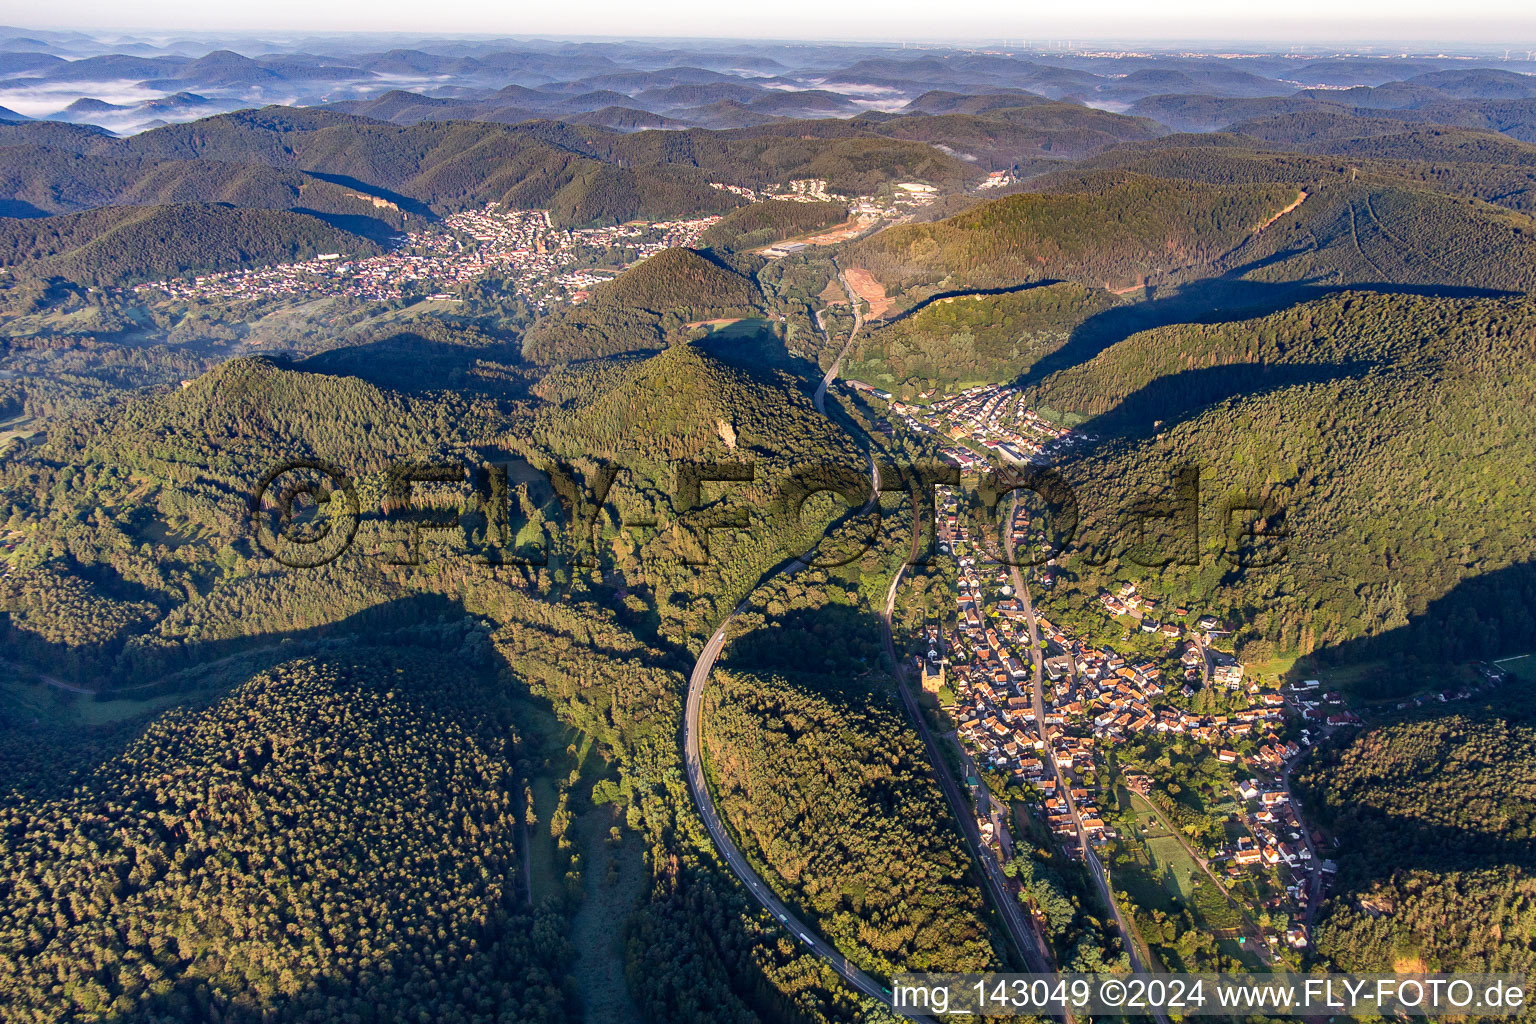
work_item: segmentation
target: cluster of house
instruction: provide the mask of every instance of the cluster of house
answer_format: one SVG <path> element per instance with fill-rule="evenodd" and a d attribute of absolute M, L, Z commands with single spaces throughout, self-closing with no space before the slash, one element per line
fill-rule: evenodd
<path fill-rule="evenodd" d="M 916 210 L 930 205 L 939 198 L 939 190 L 934 186 L 917 182 L 904 182 L 897 184 L 888 191 L 880 195 L 863 195 L 855 197 L 849 204 L 850 215 L 856 218 L 876 219 L 898 219 L 907 217 Z"/>
<path fill-rule="evenodd" d="M 1305 722 L 1333 728 L 1362 725 L 1362 720 L 1356 713 L 1345 707 L 1343 695 L 1336 691 L 1322 691 L 1318 680 L 1306 680 L 1291 687 L 1291 699 Z M 1404 707 L 1414 702 L 1405 702 Z"/>
<path fill-rule="evenodd" d="M 1247 676 L 1238 659 L 1211 646 L 1230 632 L 1214 615 L 1193 616 L 1188 608 L 1160 609 L 1160 602 L 1126 582 L 1097 596 L 1107 614 L 1128 621 L 1127 630 L 1153 634 L 1171 645 L 1162 658 L 1124 656 L 1107 644 L 1087 642 L 1036 613 L 1034 621 L 1044 645 L 1042 667 L 1051 684 L 1043 694 L 1035 695 L 1028 613 L 1003 566 L 980 555 L 960 520 L 958 498 L 940 487 L 939 547 L 955 555 L 958 572 L 954 628 L 930 627 L 925 659 L 920 655 L 925 690 L 945 694 L 968 755 L 982 770 L 1000 773 L 1039 791 L 1050 826 L 1076 856 L 1078 832 L 1095 844 L 1114 838 L 1096 807 L 1097 754 L 1140 734 L 1184 735 L 1208 747 L 1219 762 L 1251 776 L 1235 787 L 1249 805 L 1223 856 L 1228 872 L 1234 876 L 1251 866 L 1278 870 L 1285 890 L 1264 905 L 1291 915 L 1318 899 L 1336 865 L 1318 855 L 1314 840 L 1289 799 L 1286 774 L 1318 732 L 1361 723 L 1337 692 L 1325 692 L 1317 679 L 1287 684 L 1282 692 Z M 924 414 L 899 402 L 892 405 L 908 426 L 933 434 L 939 424 L 968 426 L 968 440 L 998 441 L 998 428 L 1039 423 L 1039 454 L 1054 442 L 1074 443 L 1072 436 L 1025 411 L 1015 389 L 987 385 L 939 399 Z M 1303 949 L 1308 943 L 1306 926 L 1292 923 L 1268 940 Z M 1014 547 L 1029 540 L 1028 518 L 1018 509 L 1009 528 Z M 1154 780 L 1134 773 L 1124 778 L 1132 789 L 1148 795 Z M 1218 703 L 1193 700 L 1201 689 L 1228 694 Z M 1165 669 L 1175 658 L 1182 678 L 1164 679 Z M 1299 732 L 1286 728 L 1288 710 L 1301 718 Z M 1489 669 L 1484 687 L 1494 685 L 1500 672 Z"/>
<path fill-rule="evenodd" d="M 1274 866 L 1283 863 L 1293 868 L 1299 868 L 1313 856 L 1309 846 L 1300 838 L 1300 823 L 1295 820 L 1288 793 L 1284 789 L 1262 787 L 1256 778 L 1239 783 L 1238 790 L 1243 799 L 1254 805 L 1249 817 L 1253 835 L 1240 837 L 1231 855 L 1232 862 L 1238 865 L 1264 864 Z M 1289 839 L 1281 837 L 1286 830 L 1291 834 Z"/>
<path fill-rule="evenodd" d="M 826 191 L 828 183 L 825 179 L 810 178 L 791 180 L 786 185 L 772 184 L 762 190 L 761 197 L 804 202 L 848 202 L 847 197 Z"/>
<path fill-rule="evenodd" d="M 771 184 L 760 190 L 721 182 L 709 182 L 712 188 L 734 194 L 754 202 L 773 200 L 810 203 L 817 202 L 836 202 L 846 205 L 848 216 L 846 222 L 794 241 L 781 241 L 758 250 L 758 254 L 770 259 L 777 259 L 802 252 L 811 247 L 836 244 L 856 237 L 881 220 L 898 221 L 907 217 L 916 209 L 929 205 L 939 197 L 939 190 L 933 186 L 917 182 L 899 183 L 879 195 L 860 195 L 851 198 L 829 191 L 826 178 L 794 179 L 784 184 Z"/>
<path fill-rule="evenodd" d="M 846 204 L 851 218 L 868 222 L 880 219 L 900 218 L 937 200 L 941 191 L 935 186 L 920 182 L 899 182 L 878 194 L 864 194 L 850 197 L 828 191 L 828 180 L 818 178 L 807 178 L 769 185 L 760 190 L 721 182 L 710 182 L 710 187 L 740 196 L 752 202 L 773 199 L 803 202 L 837 202 Z"/>
<path fill-rule="evenodd" d="M 494 201 L 481 210 L 458 212 L 423 230 L 395 237 L 386 253 L 357 260 L 335 252 L 291 263 L 176 278 L 137 286 L 136 292 L 160 291 L 174 299 L 210 298 L 253 299 L 342 296 L 368 301 L 390 301 L 427 287 L 434 289 L 433 298 L 446 298 L 450 290 L 493 271 L 506 276 L 537 310 L 562 301 L 580 301 L 590 287 L 615 275 L 619 269 L 598 270 L 585 265 L 618 249 L 635 262 L 669 247 L 693 245 L 718 216 L 653 223 L 633 223 L 590 229 L 564 230 L 553 227 L 545 211 L 501 210 Z"/>
<path fill-rule="evenodd" d="M 750 202 L 759 202 L 759 193 L 750 187 L 720 182 L 709 182 L 710 188 L 731 193 L 746 199 Z"/>
<path fill-rule="evenodd" d="M 1010 171 L 1004 170 L 990 171 L 987 176 L 975 186 L 975 191 L 984 191 L 1008 186 L 1013 184 L 1016 179 Z"/>
<path fill-rule="evenodd" d="M 1013 593 L 1003 566 L 978 558 L 947 494 L 938 525 L 939 541 L 957 553 L 958 572 L 955 629 L 949 638 L 935 628 L 930 635 L 924 679 L 948 682 L 960 735 L 978 764 L 1041 790 L 1052 828 L 1067 837 L 1076 831 L 1045 755 L 1045 742 L 1056 765 L 1079 780 L 1094 775 L 1098 751 L 1140 734 L 1185 735 L 1215 750 L 1218 760 L 1229 765 L 1250 760 L 1277 773 L 1302 751 L 1297 742 L 1280 737 L 1287 699 L 1243 678 L 1242 666 L 1233 661 L 1210 672 L 1210 685 L 1226 682 L 1247 695 L 1247 706 L 1218 713 L 1195 713 L 1166 700 L 1169 685 L 1191 698 L 1208 670 L 1206 641 L 1222 631 L 1215 618 L 1202 617 L 1196 637 L 1183 639 L 1184 627 L 1174 622 L 1158 623 L 1148 615 L 1158 604 L 1128 585 L 1100 596 L 1107 609 L 1121 615 L 1137 612 L 1144 626 L 1181 646 L 1185 679 L 1167 684 L 1156 661 L 1126 657 L 1107 645 L 1089 644 L 1037 614 L 1036 625 L 1049 653 L 1042 663 L 1052 691 L 1040 701 L 1047 740 L 1043 741 L 1031 688 L 1030 643 L 1024 605 Z M 1071 793 L 1090 842 L 1109 838 L 1087 785 Z M 1011 524 L 1015 543 L 1025 539 L 1027 526 L 1021 516 Z M 1242 738 L 1255 740 L 1255 752 L 1245 757 L 1234 748 Z M 1267 808 L 1258 819 L 1262 825 L 1275 813 Z M 1286 850 L 1276 846 L 1280 858 L 1290 864 Z M 1251 857 L 1264 858 L 1262 843 Z"/>
<path fill-rule="evenodd" d="M 947 459 L 965 469 L 986 464 L 984 454 L 995 452 L 1005 460 L 1017 464 L 1045 462 L 1053 451 L 1079 442 L 1070 429 L 1049 423 L 1034 410 L 1025 407 L 1025 396 L 1016 388 L 1004 385 L 980 385 L 930 401 L 927 405 L 892 402 L 893 412 L 905 426 L 917 432 L 947 438 L 952 442 L 940 450 Z"/>

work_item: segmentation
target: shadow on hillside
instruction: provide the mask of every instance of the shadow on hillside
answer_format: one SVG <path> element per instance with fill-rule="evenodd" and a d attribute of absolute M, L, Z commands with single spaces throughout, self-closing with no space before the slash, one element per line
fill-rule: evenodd
<path fill-rule="evenodd" d="M 1309 781 L 1324 780 L 1318 789 L 1297 783 L 1296 791 L 1304 809 L 1338 841 L 1337 853 L 1323 852 L 1339 862 L 1341 890 L 1364 890 L 1403 871 L 1507 871 L 1511 865 L 1530 865 L 1536 858 L 1536 841 L 1518 797 L 1508 806 L 1489 807 L 1484 794 L 1493 789 L 1487 776 L 1505 774 L 1504 784 L 1516 782 L 1515 767 L 1454 754 L 1448 762 L 1438 742 L 1423 735 L 1397 748 L 1397 754 L 1415 767 L 1406 769 L 1424 784 L 1444 791 L 1451 806 L 1426 807 L 1414 796 L 1404 798 L 1391 784 L 1402 777 L 1399 765 L 1362 799 L 1344 799 L 1327 791 L 1342 752 L 1359 744 L 1355 733 L 1341 733 L 1320 744 L 1298 774 Z M 1427 723 L 1437 728 L 1439 738 L 1455 746 L 1484 729 L 1499 739 L 1508 727 L 1531 728 L 1536 684 L 1511 677 L 1492 689 L 1446 704 L 1435 702 L 1394 715 L 1389 724 Z M 1447 769 L 1468 781 L 1480 779 L 1469 791 L 1445 791 Z M 1472 815 L 1454 826 L 1434 819 L 1441 811 Z"/>
<path fill-rule="evenodd" d="M 1367 700 L 1382 700 L 1436 686 L 1447 667 L 1536 651 L 1536 562 L 1525 562 L 1463 580 L 1444 595 L 1428 603 L 1423 612 L 1409 616 L 1407 625 L 1379 634 L 1353 639 L 1322 649 L 1298 661 L 1285 678 L 1290 681 L 1316 677 L 1326 680 L 1330 672 L 1348 671 L 1362 673 L 1350 688 L 1355 696 Z M 1443 552 L 1428 553 L 1451 562 L 1459 557 L 1460 540 L 1448 538 Z"/>
<path fill-rule="evenodd" d="M 742 618 L 745 631 L 734 636 L 722 659 L 727 668 L 760 672 L 831 674 L 846 677 L 883 666 L 882 634 L 879 619 L 873 613 L 850 604 L 828 603 L 819 606 L 781 609 L 768 605 L 765 620 L 762 608 L 749 608 Z M 768 602 L 773 598 L 765 591 L 757 598 Z M 809 580 L 804 581 L 808 589 L 820 586 Z M 785 586 L 794 588 L 796 581 L 792 576 Z M 822 655 L 813 659 L 810 652 Z"/>
<path fill-rule="evenodd" d="M 50 726 L 44 720 L 7 722 L 0 729 L 19 728 L 73 750 L 60 763 L 57 775 L 34 772 L 27 792 L 44 799 L 64 795 L 78 782 L 76 771 L 87 771 L 121 753 L 139 737 L 149 720 L 172 706 L 198 706 L 217 699 L 249 678 L 304 656 L 359 657 L 362 653 L 389 648 L 439 650 L 445 673 L 461 684 L 470 667 L 451 658 L 460 651 L 461 632 L 455 630 L 468 621 L 462 602 L 428 593 L 394 599 L 326 625 L 125 653 L 121 642 L 86 647 L 44 641 L 32 634 L 10 628 L 4 649 L 15 675 L 35 695 L 51 695 L 61 703 L 130 701 L 145 702 L 142 710 L 80 730 Z M 67 691 L 44 680 L 56 674 L 75 676 L 68 684 L 90 692 Z"/>
<path fill-rule="evenodd" d="M 1506 834 L 1492 829 L 1476 830 L 1423 820 L 1404 808 L 1405 813 L 1394 813 L 1378 807 L 1357 805 L 1322 813 L 1324 828 L 1341 842 L 1336 852 L 1320 851 L 1321 855 L 1335 858 L 1340 867 L 1339 889 L 1344 892 L 1364 890 L 1403 871 L 1422 870 L 1435 872 L 1492 870 L 1507 871 L 1511 865 L 1530 865 L 1536 846 L 1529 837 Z M 1316 808 L 1322 801 L 1321 795 L 1307 795 L 1305 808 Z M 1459 713 L 1447 709 L 1446 716 Z"/>
<path fill-rule="evenodd" d="M 427 205 L 402 194 L 388 190 L 347 175 L 311 170 L 303 172 L 315 178 L 352 189 L 369 196 L 377 196 L 392 202 L 403 212 L 433 220 L 437 219 Z"/>
<path fill-rule="evenodd" d="M 329 213 L 301 207 L 295 208 L 294 212 L 305 214 L 325 222 L 338 229 L 359 235 L 381 245 L 387 243 L 390 238 L 399 233 L 394 226 L 375 217 L 359 214 L 345 214 Z"/>
<path fill-rule="evenodd" d="M 1227 400 L 1298 385 L 1341 380 L 1359 380 L 1376 365 L 1363 360 L 1345 363 L 1276 364 L 1242 363 L 1188 370 L 1156 378 L 1109 409 L 1086 420 L 1079 429 L 1085 432 L 1118 437 L 1143 437 L 1192 417 L 1211 405 Z"/>
<path fill-rule="evenodd" d="M 12 198 L 8 199 L 0 199 L 0 216 L 19 219 L 40 218 L 53 215 L 47 211 L 23 200 Z"/>
<path fill-rule="evenodd" d="M 369 687 L 388 688 L 388 698 L 422 723 L 448 722 L 456 733 L 469 733 L 487 750 L 516 735 L 516 745 L 506 752 L 515 770 L 503 779 L 514 820 L 521 820 L 526 777 L 541 761 L 563 773 L 570 765 L 557 759 L 565 738 L 560 731 L 540 733 L 536 723 L 553 720 L 553 704 L 516 683 L 516 672 L 502 651 L 471 625 L 462 603 L 435 595 L 414 595 L 322 628 L 282 634 L 279 649 L 254 653 L 218 678 L 219 690 L 200 684 L 200 692 L 182 703 L 193 714 L 259 674 L 302 656 L 325 658 L 340 669 L 337 687 L 342 695 Z M 91 788 L 102 802 L 96 809 L 112 825 L 118 815 L 131 822 L 145 810 L 160 817 L 158 836 L 167 849 L 189 853 L 186 870 L 196 882 L 206 860 L 223 858 L 210 872 L 282 888 L 284 863 L 263 872 L 244 858 L 220 853 L 222 842 L 264 842 L 263 830 L 293 823 L 292 804 L 317 799 L 316 808 L 332 815 L 348 812 L 336 793 L 317 798 L 340 774 L 323 770 L 305 777 L 302 763 L 290 781 L 314 783 L 314 791 L 283 787 L 286 800 L 240 824 L 194 839 L 174 823 L 153 784 L 119 791 L 114 783 L 94 783 L 90 773 L 138 742 L 153 716 L 148 714 L 104 730 L 54 777 L 40 777 L 25 788 L 26 807 L 45 806 L 47 801 L 82 796 L 82 784 Z M 343 965 L 313 976 L 313 987 L 266 988 L 263 1007 L 247 992 L 237 993 L 224 1020 L 300 1020 L 314 1015 L 316 1006 L 368 1005 L 371 1012 L 392 1020 L 419 1004 L 419 992 L 387 981 L 423 969 L 423 955 L 406 942 L 375 950 L 369 971 Z M 553 895 L 533 890 L 526 827 L 515 838 L 516 868 L 506 876 L 504 890 L 492 886 L 474 933 L 475 941 L 498 956 L 527 955 L 529 929 L 565 898 L 563 889 Z M 208 1004 L 208 987 L 184 964 L 165 973 L 175 988 L 141 993 L 129 1017 L 219 1019 L 194 1010 Z M 393 824 L 406 829 L 396 836 L 371 831 L 366 839 L 382 849 L 380 864 L 402 855 L 389 841 L 407 838 L 411 830 L 427 828 L 449 836 L 459 826 L 460 812 L 445 804 L 418 802 L 397 810 Z M 178 749 L 156 751 L 174 760 L 181 745 L 209 748 L 233 760 L 236 750 L 223 750 L 224 733 L 187 727 L 185 718 L 177 728 Z M 316 858 L 332 857 L 330 883 L 343 878 L 339 899 L 358 895 L 344 890 L 349 870 L 364 878 L 367 865 L 335 856 L 366 851 L 366 841 L 353 850 L 319 850 Z M 255 922 L 241 937 L 247 944 L 284 943 L 283 923 L 274 917 Z M 450 920 L 452 908 L 413 907 L 403 916 L 408 925 L 423 924 L 423 936 Z M 229 937 L 219 921 L 190 923 L 183 931 L 203 946 L 219 949 Z M 266 754 L 247 760 L 244 780 L 259 797 L 272 782 L 257 776 L 272 750 L 270 737 Z M 111 909 L 96 908 L 117 926 L 133 925 L 133 905 L 117 901 Z M 372 758 L 375 766 L 394 753 L 386 739 L 379 748 L 351 747 L 346 756 Z M 473 965 L 449 971 L 466 985 L 486 983 L 487 970 Z M 73 953 L 87 957 L 102 947 L 94 933 L 81 933 Z M 282 691 L 275 689 L 257 705 L 256 717 L 264 718 Z M 205 644 L 189 649 L 200 659 L 216 658 L 222 646 Z M 223 800 L 239 783 L 226 779 L 212 799 Z M 350 937 L 337 934 L 321 937 L 345 950 Z M 456 984 L 454 997 L 438 1002 L 447 1007 L 463 995 Z M 376 896 L 385 897 L 392 881 L 385 879 Z M 438 952 L 435 976 L 442 976 L 442 954 Z M 566 995 L 565 1010 L 577 1004 L 574 996 Z M 375 722 L 362 723 L 364 740 Z M 381 622 L 401 627 L 380 631 Z"/>
<path fill-rule="evenodd" d="M 415 392 L 434 390 L 484 390 L 487 382 L 472 373 L 477 363 L 485 361 L 514 365 L 521 360 L 516 345 L 462 346 L 431 339 L 406 330 L 379 340 L 327 350 L 294 363 L 292 369 L 336 376 L 353 376 L 394 391 Z"/>
<path fill-rule="evenodd" d="M 463 603 L 439 594 L 412 594 L 390 599 L 336 621 L 317 626 L 209 640 L 129 647 L 119 640 L 98 644 L 69 645 L 12 627 L 5 638 L 8 655 L 35 673 L 64 676 L 66 681 L 92 693 L 77 695 L 82 699 L 145 698 L 206 688 L 210 672 L 230 666 L 234 672 L 250 674 L 291 659 L 301 653 L 360 637 L 375 637 L 427 623 L 464 618 Z M 274 602 L 289 595 L 272 594 Z M 274 578 L 274 588 L 285 585 Z"/>
<path fill-rule="evenodd" d="M 935 303 L 956 298 L 981 298 L 1014 294 L 1062 283 L 1059 279 L 1043 279 L 1023 284 L 985 289 L 958 289 L 940 292 L 925 298 L 913 306 L 892 316 L 871 321 L 870 327 L 876 329 L 900 322 L 913 316 Z"/>
<path fill-rule="evenodd" d="M 1404 285 L 1389 283 L 1359 283 L 1347 285 L 1294 282 L 1275 284 L 1240 279 L 1242 275 L 1262 265 L 1269 260 L 1239 267 L 1222 276 L 1193 282 L 1164 297 L 1115 307 L 1089 317 L 1072 331 L 1066 344 L 1039 360 L 1013 381 L 1014 386 L 1024 387 L 1041 382 L 1052 374 L 1085 363 L 1112 346 L 1136 333 L 1175 324 L 1211 324 L 1230 323 L 1270 315 L 1297 304 L 1348 291 L 1446 298 L 1494 298 L 1511 294 L 1503 291 L 1469 287 Z"/>
<path fill-rule="evenodd" d="M 812 361 L 789 351 L 784 338 L 764 319 L 747 319 L 712 331 L 692 344 L 699 349 L 727 364 L 746 369 L 771 369 L 782 370 L 802 379 L 819 378 L 820 372 Z"/>

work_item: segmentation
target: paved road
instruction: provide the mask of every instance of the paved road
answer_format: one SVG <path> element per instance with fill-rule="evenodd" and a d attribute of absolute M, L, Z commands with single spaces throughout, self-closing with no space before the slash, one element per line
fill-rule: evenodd
<path fill-rule="evenodd" d="M 807 948 L 822 959 L 856 990 L 895 1010 L 890 995 L 882 984 L 852 964 L 834 947 L 817 936 L 808 925 L 798 919 L 754 871 L 729 835 L 719 817 L 704 777 L 701 755 L 699 722 L 704 687 L 714 664 L 725 645 L 726 627 L 739 611 L 739 606 L 711 637 L 701 653 L 690 678 L 685 719 L 685 766 L 689 787 L 712 839 L 729 866 L 756 900 L 766 908 Z M 915 1021 L 928 1018 L 910 1015 Z M 803 561 L 791 565 L 804 566 Z"/>
<path fill-rule="evenodd" d="M 1304 753 L 1294 761 L 1285 765 L 1280 775 L 1280 779 L 1300 829 L 1303 841 L 1311 855 L 1306 883 L 1308 894 L 1307 906 L 1303 914 L 1303 923 L 1310 937 L 1315 915 L 1321 901 L 1323 876 L 1321 855 L 1313 843 L 1310 831 L 1292 789 L 1291 774 L 1295 767 L 1306 757 Z"/>
<path fill-rule="evenodd" d="M 1029 634 L 1032 669 L 1032 704 L 1039 736 L 1043 747 L 1042 755 L 1056 780 L 1058 792 L 1064 801 L 1075 828 L 1080 848 L 1103 902 L 1112 913 L 1122 937 L 1134 974 L 1146 974 L 1149 969 L 1141 951 L 1139 936 L 1124 916 L 1111 890 L 1105 869 L 1088 839 L 1080 813 L 1070 794 L 1071 784 L 1055 760 L 1046 723 L 1043 695 L 1044 689 L 1043 668 L 1038 629 L 1029 590 L 1017 565 L 1010 568 L 1016 594 L 1024 610 Z M 1013 518 L 1019 501 L 1015 491 L 1004 528 L 1004 545 L 1009 561 L 1014 561 Z M 1160 1024 L 1169 1024 L 1166 1014 L 1156 1009 L 1154 1015 Z"/>
<path fill-rule="evenodd" d="M 837 277 L 850 298 L 855 322 L 848 339 L 831 366 L 818 385 L 813 398 L 814 406 L 819 413 L 825 416 L 825 396 L 828 389 L 839 373 L 841 362 L 850 350 L 857 335 L 863 324 L 863 320 L 858 298 L 840 268 Z M 830 338 L 824 320 L 824 310 L 819 310 L 816 315 L 816 322 L 825 337 Z"/>
<path fill-rule="evenodd" d="M 947 762 L 903 676 L 893 641 L 891 622 L 897 588 L 906 569 L 904 565 L 891 582 L 881 616 L 882 633 L 887 656 L 898 681 L 898 691 L 909 715 L 916 724 L 941 787 L 975 857 L 980 864 L 994 903 L 998 908 L 1010 937 L 1032 973 L 1052 973 L 1054 966 L 1049 948 L 1009 886 L 993 851 L 981 841 L 975 809 L 967 800 L 951 773 Z"/>
<path fill-rule="evenodd" d="M 687 696 L 684 727 L 685 771 L 689 788 L 711 838 L 725 861 L 755 899 L 768 910 L 806 947 L 825 962 L 855 990 L 878 1001 L 893 1012 L 916 1021 L 931 1021 L 928 1017 L 897 1009 L 884 985 L 849 962 L 847 958 L 795 916 L 756 873 L 734 842 L 720 819 L 704 775 L 701 752 L 700 719 L 703 692 L 713 667 L 725 645 L 727 628 L 745 605 L 745 601 L 729 614 L 703 648 L 691 674 Z M 874 490 L 864 511 L 868 511 L 878 501 L 880 479 L 877 462 L 871 452 L 870 471 Z M 808 567 L 808 553 L 769 573 L 765 580 L 781 572 L 794 573 Z"/>

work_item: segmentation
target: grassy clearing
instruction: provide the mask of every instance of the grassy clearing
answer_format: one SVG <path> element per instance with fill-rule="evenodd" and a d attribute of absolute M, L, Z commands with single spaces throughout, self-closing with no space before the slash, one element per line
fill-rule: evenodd
<path fill-rule="evenodd" d="M 1254 663 L 1248 666 L 1250 671 L 1259 678 L 1266 680 L 1277 679 L 1286 679 L 1293 668 L 1298 659 L 1298 655 L 1279 655 L 1266 661 Z"/>
<path fill-rule="evenodd" d="M 1146 844 L 1151 855 L 1153 868 L 1158 872 L 1172 895 L 1189 905 L 1195 905 L 1194 891 L 1203 873 L 1176 838 L 1166 835 L 1147 839 Z"/>
<path fill-rule="evenodd" d="M 106 701 L 50 686 L 40 681 L 28 682 L 9 675 L 0 679 L 0 710 L 14 722 L 70 730 L 88 729 L 119 724 L 140 717 L 146 718 L 182 704 L 202 701 L 223 690 L 222 686 L 205 690 L 161 695 L 145 699 L 122 698 Z"/>
<path fill-rule="evenodd" d="M 1530 681 L 1536 681 L 1536 653 L 1507 659 L 1497 662 L 1498 667 L 1518 678 Z"/>
<path fill-rule="evenodd" d="M 583 858 L 582 901 L 571 921 L 571 939 L 578 952 L 573 971 L 583 1004 L 584 1020 L 590 1024 L 640 1024 L 643 1018 L 632 999 L 622 970 L 625 959 L 622 937 L 626 920 L 644 896 L 647 875 L 640 837 L 622 831 L 618 843 L 612 842 L 610 830 L 621 823 L 618 803 L 591 807 L 578 818 L 571 831 Z"/>
<path fill-rule="evenodd" d="M 560 894 L 563 884 L 563 874 L 557 858 L 557 843 L 550 830 L 550 822 L 557 804 L 557 791 L 553 780 L 542 775 L 531 780 L 536 822 L 528 831 L 531 846 L 530 857 L 531 888 L 536 906 L 544 897 Z"/>
<path fill-rule="evenodd" d="M 1134 870 L 1117 872 L 1116 884 L 1124 888 L 1141 909 L 1168 911 L 1181 908 L 1191 910 L 1201 929 L 1211 933 L 1230 932 L 1242 927 L 1241 912 L 1226 893 L 1214 883 L 1177 837 L 1164 828 L 1143 797 L 1132 795 L 1131 800 L 1139 838 L 1146 848 L 1148 856 L 1138 857 Z M 1255 952 L 1235 939 L 1219 938 L 1218 943 L 1224 953 L 1257 968 L 1262 966 Z"/>

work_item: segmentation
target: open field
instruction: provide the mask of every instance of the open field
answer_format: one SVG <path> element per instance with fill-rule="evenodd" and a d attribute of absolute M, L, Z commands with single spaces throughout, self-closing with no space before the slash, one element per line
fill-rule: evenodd
<path fill-rule="evenodd" d="M 844 276 L 859 298 L 869 304 L 869 319 L 881 319 L 894 305 L 893 300 L 887 297 L 884 288 L 869 271 L 862 268 L 851 268 L 846 271 Z"/>
<path fill-rule="evenodd" d="M 1517 656 L 1496 662 L 1498 666 L 1513 675 L 1525 680 L 1536 680 L 1536 654 L 1527 654 L 1529 655 Z"/>
<path fill-rule="evenodd" d="M 223 686 L 203 691 L 181 692 L 139 700 L 126 698 L 104 701 L 53 687 L 41 682 L 24 682 L 7 673 L 0 676 L 0 710 L 15 722 L 69 730 L 98 728 L 152 715 L 182 704 L 204 700 L 222 690 Z"/>

